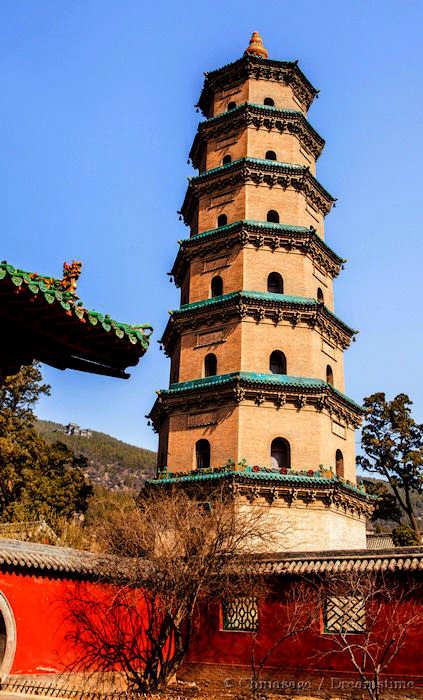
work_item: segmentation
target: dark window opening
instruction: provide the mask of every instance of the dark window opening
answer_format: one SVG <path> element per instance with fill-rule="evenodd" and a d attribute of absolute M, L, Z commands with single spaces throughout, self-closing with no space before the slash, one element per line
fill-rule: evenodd
<path fill-rule="evenodd" d="M 243 596 L 222 601 L 222 629 L 228 631 L 256 632 L 258 629 L 258 601 L 256 597 Z"/>
<path fill-rule="evenodd" d="M 220 214 L 217 219 L 217 227 L 221 227 L 227 225 L 228 220 L 226 214 Z"/>
<path fill-rule="evenodd" d="M 223 165 L 227 165 L 231 163 L 232 162 L 232 158 L 231 155 L 228 154 L 224 156 L 222 162 Z"/>
<path fill-rule="evenodd" d="M 266 152 L 265 157 L 266 160 L 270 160 L 275 161 L 277 160 L 277 157 L 275 152 L 271 150 L 270 150 Z"/>
<path fill-rule="evenodd" d="M 273 99 L 269 97 L 265 97 L 267 98 L 264 98 L 264 105 L 269 106 L 274 106 L 275 104 Z"/>
<path fill-rule="evenodd" d="M 326 370 L 326 380 L 328 384 L 333 385 L 334 381 L 333 377 L 333 373 L 332 369 L 330 365 L 327 365 Z"/>
<path fill-rule="evenodd" d="M 283 468 L 290 469 L 291 462 L 290 447 L 288 441 L 282 438 L 275 438 L 271 444 L 271 455 L 272 465 L 277 468 Z"/>
<path fill-rule="evenodd" d="M 269 274 L 267 281 L 267 291 L 271 293 L 283 294 L 284 289 L 282 276 L 278 272 L 273 272 Z"/>
<path fill-rule="evenodd" d="M 271 353 L 269 361 L 269 365 L 270 371 L 274 374 L 278 374 L 287 375 L 287 367 L 286 358 L 283 352 L 279 351 L 280 350 L 276 350 Z"/>
<path fill-rule="evenodd" d="M 336 449 L 336 475 L 342 477 L 344 477 L 344 460 L 342 451 L 338 449 L 337 451 Z"/>
<path fill-rule="evenodd" d="M 275 210 L 269 210 L 267 213 L 267 222 L 275 223 L 279 223 L 279 215 L 277 211 Z"/>
<path fill-rule="evenodd" d="M 171 384 L 178 382 L 179 378 L 180 364 L 180 343 L 179 342 L 171 358 L 170 379 Z"/>
<path fill-rule="evenodd" d="M 210 468 L 210 443 L 205 439 L 200 439 L 196 444 L 196 469 L 206 469 Z"/>
<path fill-rule="evenodd" d="M 232 101 L 228 103 L 227 107 L 227 111 L 231 111 L 235 109 L 236 109 L 236 102 Z"/>
<path fill-rule="evenodd" d="M 204 373 L 205 377 L 214 376 L 217 374 L 217 358 L 215 354 L 211 353 L 206 355 L 204 362 Z"/>
<path fill-rule="evenodd" d="M 324 302 L 324 297 L 322 289 L 319 287 L 317 290 L 317 300 L 321 303 L 323 304 Z"/>
<path fill-rule="evenodd" d="M 190 284 L 189 276 L 189 272 L 185 277 L 182 285 L 181 286 L 181 305 L 187 304 L 189 301 L 189 282 Z"/>
<path fill-rule="evenodd" d="M 190 223 L 191 227 L 191 235 L 195 235 L 198 233 L 199 223 L 199 212 L 198 205 L 197 203 L 194 210 L 192 219 Z"/>
<path fill-rule="evenodd" d="M 221 296 L 223 293 L 223 281 L 221 277 L 220 276 L 216 276 L 212 278 L 211 283 L 211 297 Z"/>

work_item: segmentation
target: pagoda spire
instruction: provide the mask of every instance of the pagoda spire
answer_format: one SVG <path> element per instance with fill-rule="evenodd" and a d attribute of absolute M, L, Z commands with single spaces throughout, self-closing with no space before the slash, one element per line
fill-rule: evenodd
<path fill-rule="evenodd" d="M 250 54 L 255 55 L 261 58 L 268 59 L 268 53 L 263 44 L 261 36 L 258 32 L 254 31 L 252 35 L 248 46 L 244 53 L 244 55 Z"/>

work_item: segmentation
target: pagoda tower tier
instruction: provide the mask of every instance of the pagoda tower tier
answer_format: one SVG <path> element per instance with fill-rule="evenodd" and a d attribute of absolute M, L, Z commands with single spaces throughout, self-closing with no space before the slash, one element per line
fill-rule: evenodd
<path fill-rule="evenodd" d="M 334 456 L 341 443 L 343 448 L 344 465 L 342 477 L 355 483 L 354 455 L 354 429 L 359 424 L 360 408 L 343 394 L 328 385 L 325 381 L 313 378 L 244 371 L 239 371 L 172 384 L 168 390 L 161 391 L 150 415 L 154 425 L 166 442 L 159 445 L 159 459 L 172 456 L 171 465 L 166 464 L 171 471 L 188 471 L 197 468 L 196 446 L 201 439 L 208 439 L 210 450 L 209 466 L 225 465 L 232 460 L 237 464 L 244 463 L 272 467 L 271 444 L 279 435 L 290 448 L 282 466 L 302 471 L 318 469 L 320 465 L 335 466 Z"/>
<path fill-rule="evenodd" d="M 212 228 L 220 221 L 219 217 L 226 217 L 227 222 L 252 219 L 262 221 L 271 220 L 269 212 L 276 212 L 272 216 L 285 224 L 296 226 L 314 227 L 320 237 L 324 239 L 324 217 L 330 210 L 335 200 L 320 184 L 312 174 L 309 166 L 286 162 L 276 162 L 276 156 L 284 154 L 281 147 L 278 152 L 267 149 L 267 133 L 258 131 L 257 137 L 261 142 L 260 146 L 263 158 L 244 156 L 209 170 L 190 180 L 181 211 L 185 223 L 190 226 L 192 235 L 196 235 Z M 228 152 L 223 158 L 232 156 Z"/>
<path fill-rule="evenodd" d="M 319 156 L 324 146 L 324 141 L 308 122 L 303 113 L 296 110 L 246 102 L 230 111 L 226 111 L 201 123 L 191 149 L 189 156 L 193 165 L 201 173 L 221 165 L 223 151 L 230 148 L 233 160 L 241 158 L 247 153 L 258 159 L 262 159 L 261 140 L 257 136 L 258 131 L 267 132 L 266 144 L 270 149 L 281 149 L 288 160 L 310 167 L 315 175 L 315 161 Z"/>
<path fill-rule="evenodd" d="M 198 105 L 206 119 L 199 126 L 189 157 L 198 174 L 190 179 L 180 214 L 190 232 L 181 242 L 170 276 L 181 290 L 180 307 L 172 312 L 160 343 L 171 360 L 169 389 L 160 391 L 149 417 L 159 435 L 158 476 L 161 480 L 188 473 L 197 474 L 252 470 L 277 475 L 332 475 L 331 489 L 342 483 L 356 484 L 354 431 L 361 421 L 361 408 L 345 394 L 343 354 L 356 332 L 334 313 L 333 281 L 345 263 L 324 241 L 324 221 L 335 200 L 316 178 L 316 163 L 325 142 L 308 122 L 307 111 L 317 92 L 294 62 L 271 61 L 256 32 L 243 58 L 207 75 Z M 364 511 L 353 507 L 354 527 L 345 526 L 344 546 L 363 546 Z M 339 521 L 329 518 L 320 533 L 322 543 Z"/>

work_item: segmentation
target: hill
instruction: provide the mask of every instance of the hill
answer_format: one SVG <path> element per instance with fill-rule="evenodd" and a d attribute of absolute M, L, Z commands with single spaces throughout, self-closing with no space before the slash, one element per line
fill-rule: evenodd
<path fill-rule="evenodd" d="M 102 432 L 92 431 L 80 431 L 84 434 L 67 434 L 65 426 L 51 421 L 36 420 L 36 430 L 50 443 L 59 441 L 64 443 L 76 453 L 84 455 L 88 461 L 87 476 L 91 482 L 113 490 L 117 490 L 126 488 L 139 490 L 145 480 L 154 474 L 156 456 L 155 452 L 126 443 Z"/>
<path fill-rule="evenodd" d="M 360 481 L 364 482 L 366 489 L 369 493 L 374 493 L 371 487 L 373 485 L 377 486 L 379 484 L 387 486 L 388 493 L 393 494 L 393 491 L 389 484 L 385 480 L 371 476 L 364 475 L 361 473 L 357 475 Z M 423 528 L 423 496 L 414 491 L 411 494 L 411 500 L 416 517 L 419 522 L 420 532 Z M 377 519 L 367 525 L 371 528 L 374 528 L 378 531 L 391 532 L 393 528 L 397 527 L 398 523 L 392 520 L 387 520 Z M 403 514 L 401 522 L 407 524 L 407 518 Z M 399 489 L 401 496 L 404 500 L 404 493 L 402 489 Z"/>

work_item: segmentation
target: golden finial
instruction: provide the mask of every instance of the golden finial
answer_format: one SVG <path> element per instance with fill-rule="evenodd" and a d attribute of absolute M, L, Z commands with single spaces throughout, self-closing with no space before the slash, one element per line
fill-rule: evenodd
<path fill-rule="evenodd" d="M 257 32 L 253 32 L 248 46 L 244 53 L 244 55 L 250 54 L 258 56 L 262 58 L 267 59 L 268 57 L 268 53 L 263 44 L 260 34 Z"/>

